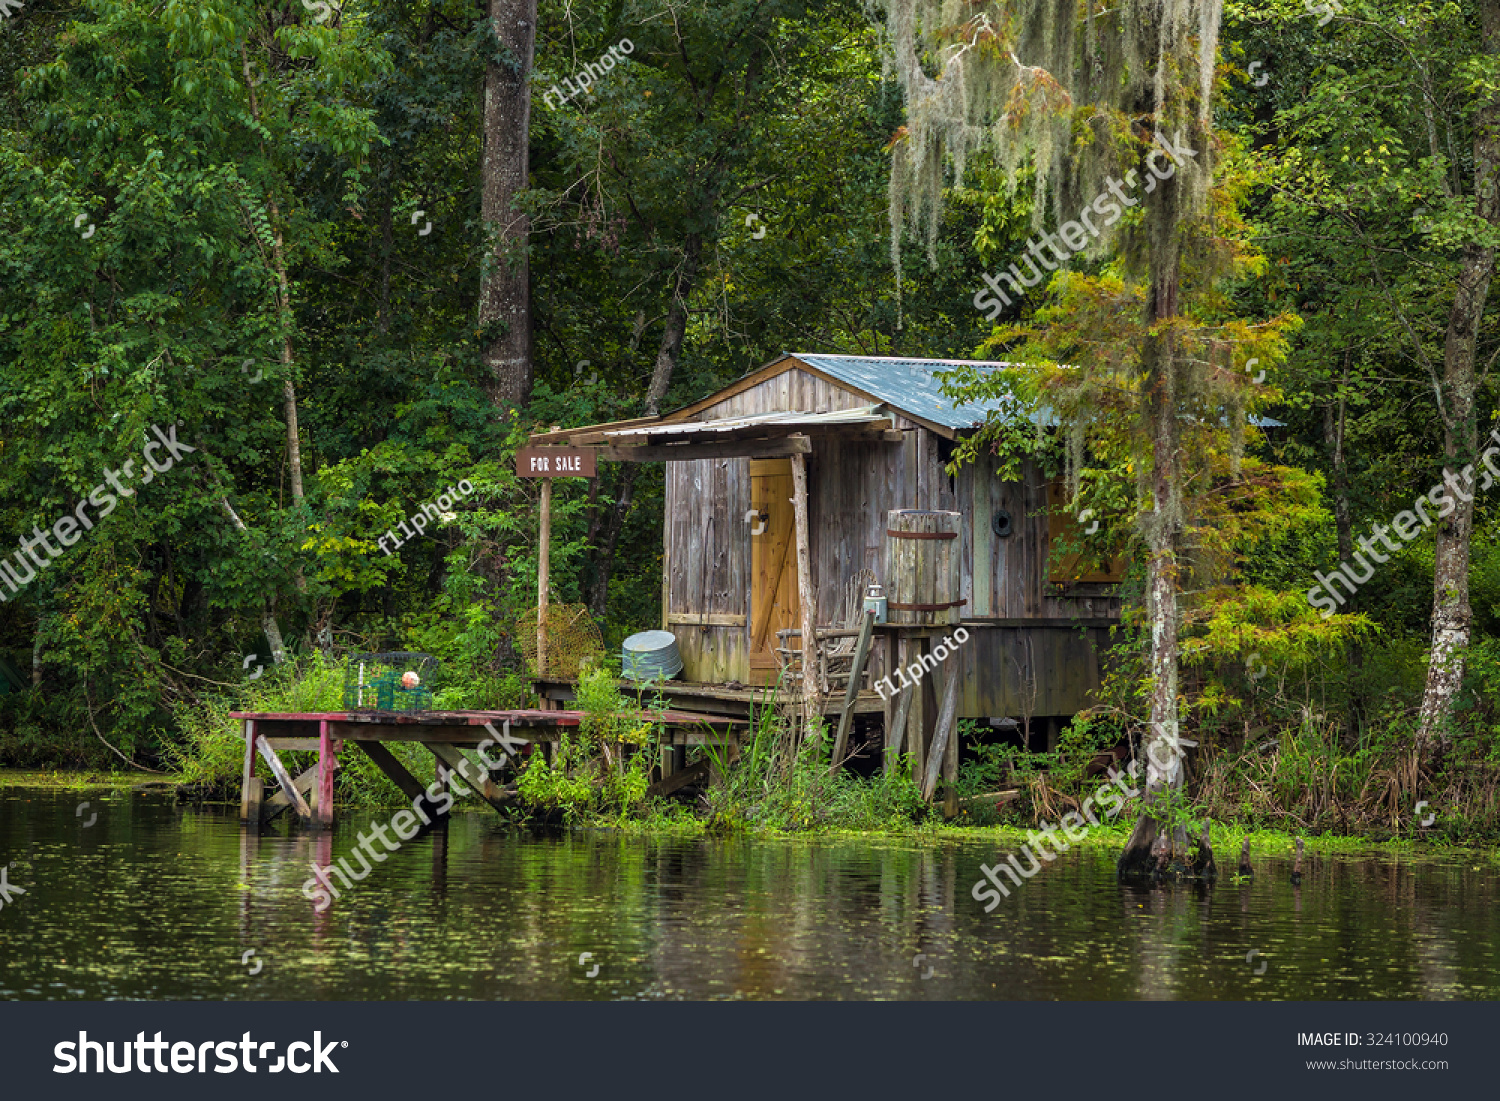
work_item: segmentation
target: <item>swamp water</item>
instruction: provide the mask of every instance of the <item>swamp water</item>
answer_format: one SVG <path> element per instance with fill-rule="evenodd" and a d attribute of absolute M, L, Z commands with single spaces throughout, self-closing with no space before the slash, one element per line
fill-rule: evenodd
<path fill-rule="evenodd" d="M 14 891 L 0 906 L 0 999 L 1077 999 L 1500 999 L 1500 896 L 1494 862 L 1483 855 L 1309 855 L 1301 887 L 1290 886 L 1288 861 L 1257 855 L 1254 881 L 1142 893 L 1115 884 L 1111 849 L 1075 850 L 1050 863 L 988 915 L 971 894 L 981 866 L 1014 849 L 976 841 L 885 839 L 668 839 L 593 832 L 544 837 L 506 828 L 492 814 L 460 813 L 447 828 L 407 842 L 320 914 L 302 891 L 312 868 L 351 855 L 358 832 L 389 821 L 389 812 L 346 813 L 331 837 L 291 829 L 283 819 L 259 836 L 239 828 L 234 807 L 178 808 L 169 796 L 0 787 L 0 862 Z"/>

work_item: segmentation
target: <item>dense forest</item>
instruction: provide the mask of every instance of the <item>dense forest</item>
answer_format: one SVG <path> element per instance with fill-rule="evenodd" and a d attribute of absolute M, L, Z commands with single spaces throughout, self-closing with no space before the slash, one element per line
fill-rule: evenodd
<path fill-rule="evenodd" d="M 513 453 L 531 431 L 665 412 L 721 387 L 786 350 L 1015 361 L 1036 371 L 955 374 L 955 395 L 1010 387 L 1060 414 L 1056 433 L 996 420 L 972 444 L 1050 463 L 1100 523 L 1088 547 L 1130 557 L 1130 604 L 1099 705 L 1063 744 L 1082 753 L 1178 719 L 1200 748 L 1194 797 L 1218 811 L 1333 827 L 1393 825 L 1425 796 L 1455 832 L 1500 830 L 1500 505 L 1494 411 L 1500 304 L 1490 292 L 1500 233 L 1500 1 L 1125 0 L 1173 48 L 1140 57 L 1096 4 L 620 0 L 590 8 L 541 0 L 326 1 L 0 0 L 0 529 L 13 551 L 0 578 L 0 766 L 177 768 L 206 723 L 286 669 L 321 667 L 352 651 L 417 650 L 442 660 L 449 706 L 521 706 L 529 692 L 516 635 L 536 603 L 538 483 L 516 478 Z M 603 463 L 598 481 L 558 481 L 552 507 L 553 599 L 591 608 L 609 651 L 660 619 L 661 467 Z M 1163 163 L 1151 144 L 1163 141 L 1182 171 L 1052 263 L 1034 247 L 1122 182 L 1121 163 Z M 392 553 L 387 534 L 437 501 L 442 519 Z M 1029 293 L 994 274 L 1029 266 Z"/>

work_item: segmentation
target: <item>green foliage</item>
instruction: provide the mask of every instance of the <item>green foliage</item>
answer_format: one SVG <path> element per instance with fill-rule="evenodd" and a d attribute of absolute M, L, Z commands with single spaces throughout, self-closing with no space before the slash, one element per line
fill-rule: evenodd
<path fill-rule="evenodd" d="M 646 714 L 631 708 L 617 688 L 613 674 L 605 668 L 590 668 L 580 673 L 576 705 L 585 715 L 575 733 L 564 726 L 550 762 L 534 748 L 517 786 L 524 803 L 535 813 L 560 812 L 567 823 L 580 824 L 614 820 L 643 810 L 652 762 L 651 750 L 660 737 Z"/>

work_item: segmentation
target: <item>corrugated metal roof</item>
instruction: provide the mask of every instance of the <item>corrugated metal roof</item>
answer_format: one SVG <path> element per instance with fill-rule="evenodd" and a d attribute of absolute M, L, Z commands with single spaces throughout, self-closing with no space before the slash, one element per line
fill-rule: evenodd
<path fill-rule="evenodd" d="M 643 426 L 606 432 L 610 439 L 625 442 L 633 439 L 662 436 L 703 436 L 730 432 L 738 429 L 769 426 L 800 426 L 812 428 L 821 425 L 835 425 L 888 422 L 890 417 L 881 413 L 875 404 L 857 408 L 821 413 L 779 412 L 707 421 L 691 421 Z"/>
<path fill-rule="evenodd" d="M 1029 366 L 1007 361 L 975 361 L 832 355 L 793 352 L 785 353 L 848 384 L 882 399 L 897 409 L 951 429 L 965 429 L 983 423 L 990 411 L 1022 411 L 1021 402 L 1010 395 L 981 402 L 956 403 L 941 392 L 938 373 L 960 367 L 1003 369 Z M 1247 422 L 1258 427 L 1284 427 L 1283 421 L 1252 415 Z M 1059 423 L 1051 410 L 1044 409 L 1030 418 L 1035 423 L 1039 416 L 1043 424 L 1052 428 Z"/>
<path fill-rule="evenodd" d="M 996 368 L 1019 367 L 1023 364 L 994 361 L 972 361 L 831 355 L 793 352 L 791 356 L 845 383 L 878 397 L 895 408 L 951 429 L 964 429 L 982 423 L 990 411 L 1010 409 L 1020 413 L 1020 402 L 1009 397 L 980 402 L 957 403 L 942 393 L 937 373 L 959 367 Z"/>

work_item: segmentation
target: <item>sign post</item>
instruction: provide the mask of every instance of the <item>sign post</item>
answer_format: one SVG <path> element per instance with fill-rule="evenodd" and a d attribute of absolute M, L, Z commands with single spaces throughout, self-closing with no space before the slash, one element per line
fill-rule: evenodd
<path fill-rule="evenodd" d="M 597 455 L 593 448 L 536 446 L 521 448 L 517 453 L 517 476 L 524 478 L 542 478 L 540 510 L 540 532 L 538 556 L 537 676 L 545 676 L 547 663 L 546 624 L 549 600 L 550 540 L 552 479 L 558 477 L 578 477 L 591 479 L 597 476 Z"/>

